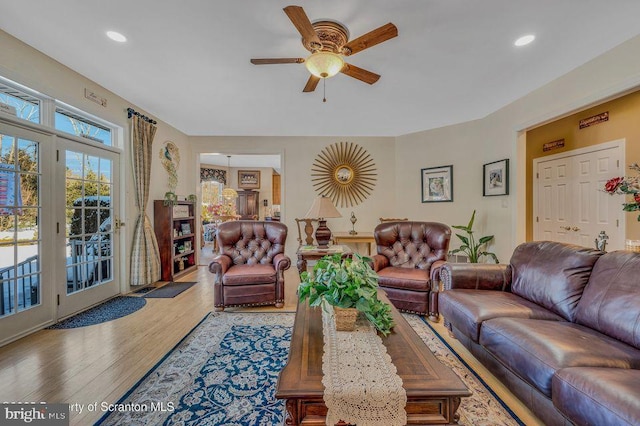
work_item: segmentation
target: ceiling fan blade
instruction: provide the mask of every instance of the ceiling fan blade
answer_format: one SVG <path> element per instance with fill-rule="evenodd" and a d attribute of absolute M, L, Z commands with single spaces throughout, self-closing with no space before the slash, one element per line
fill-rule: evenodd
<path fill-rule="evenodd" d="M 355 54 L 361 51 L 395 37 L 398 35 L 398 29 L 394 24 L 388 23 L 361 36 L 347 43 L 343 48 L 343 54 L 347 56 Z"/>
<path fill-rule="evenodd" d="M 321 46 L 321 42 L 308 17 L 301 6 L 288 6 L 283 9 L 291 21 L 302 36 L 306 40 L 313 43 L 317 43 L 319 49 Z"/>
<path fill-rule="evenodd" d="M 310 75 L 310 77 L 307 82 L 303 90 L 303 92 L 313 92 L 316 88 L 320 80 L 320 78 L 313 75 Z"/>
<path fill-rule="evenodd" d="M 304 63 L 306 59 L 302 58 L 271 58 L 257 59 L 255 58 L 250 60 L 252 64 L 258 65 L 273 64 L 277 64 L 298 63 Z"/>
<path fill-rule="evenodd" d="M 340 72 L 349 76 L 357 79 L 369 84 L 373 84 L 379 80 L 380 75 L 374 73 L 355 66 L 350 64 L 346 64 Z"/>

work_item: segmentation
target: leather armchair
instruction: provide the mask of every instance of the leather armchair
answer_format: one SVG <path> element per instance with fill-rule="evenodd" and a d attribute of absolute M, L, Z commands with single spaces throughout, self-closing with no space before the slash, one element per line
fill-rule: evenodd
<path fill-rule="evenodd" d="M 395 307 L 402 311 L 424 315 L 429 314 L 430 318 L 437 318 L 437 301 L 432 299 L 437 297 L 437 293 L 432 291 L 432 271 L 438 268 L 445 263 L 451 236 L 451 229 L 445 224 L 433 222 L 398 221 L 381 223 L 373 230 L 377 246 L 377 254 L 373 256 L 372 268 L 379 274 L 379 286 L 385 290 L 389 299 Z"/>
<path fill-rule="evenodd" d="M 290 258 L 284 254 L 287 231 L 287 226 L 279 222 L 263 221 L 232 221 L 219 224 L 217 235 L 218 254 L 209 265 L 209 270 L 216 275 L 214 286 L 214 304 L 216 312 L 230 306 L 247 306 L 274 305 L 278 308 L 282 308 L 284 304 L 284 273 L 291 265 Z"/>

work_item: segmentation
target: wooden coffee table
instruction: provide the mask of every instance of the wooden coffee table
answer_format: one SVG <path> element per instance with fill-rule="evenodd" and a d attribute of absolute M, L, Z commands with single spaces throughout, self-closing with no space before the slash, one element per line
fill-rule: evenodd
<path fill-rule="evenodd" d="M 398 311 L 391 307 L 396 325 L 392 334 L 382 339 L 402 381 L 408 399 L 406 409 L 409 425 L 456 425 L 459 417 L 456 413 L 462 398 L 472 394 L 451 369 L 440 363 Z M 321 308 L 309 308 L 307 301 L 298 304 L 288 362 L 280 374 L 277 385 L 276 398 L 286 399 L 286 425 L 324 425 L 327 409 L 323 400 L 324 389 L 322 379 L 323 338 Z"/>

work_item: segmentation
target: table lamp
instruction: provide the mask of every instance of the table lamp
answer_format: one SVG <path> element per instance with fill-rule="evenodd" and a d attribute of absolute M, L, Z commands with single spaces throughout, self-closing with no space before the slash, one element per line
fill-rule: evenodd
<path fill-rule="evenodd" d="M 341 215 L 332 202 L 330 198 L 323 195 L 316 198 L 308 212 L 306 213 L 305 218 L 318 218 L 319 224 L 315 232 L 315 237 L 319 248 L 328 248 L 328 245 L 331 240 L 331 231 L 326 225 L 326 218 L 336 218 L 341 217 Z"/>

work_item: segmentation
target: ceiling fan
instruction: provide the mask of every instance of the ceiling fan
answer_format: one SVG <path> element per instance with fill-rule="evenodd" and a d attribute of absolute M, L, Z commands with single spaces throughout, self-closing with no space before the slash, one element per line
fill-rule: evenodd
<path fill-rule="evenodd" d="M 371 31 L 349 42 L 349 31 L 343 24 L 334 21 L 324 20 L 311 23 L 302 7 L 291 5 L 283 9 L 302 37 L 302 44 L 312 54 L 307 58 L 277 58 L 251 59 L 251 63 L 256 65 L 275 64 L 304 63 L 311 74 L 302 92 L 313 92 L 321 79 L 332 77 L 338 73 L 342 73 L 367 83 L 374 84 L 381 76 L 348 63 L 344 61 L 343 57 L 350 56 L 397 36 L 399 32 L 394 24 L 389 23 Z"/>

